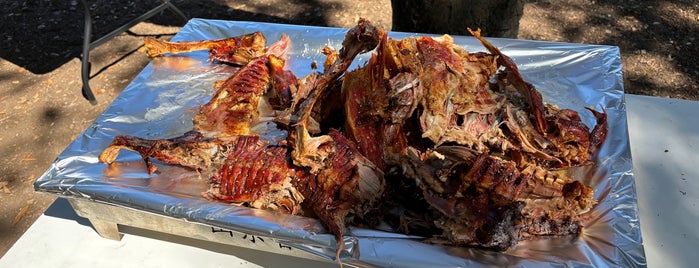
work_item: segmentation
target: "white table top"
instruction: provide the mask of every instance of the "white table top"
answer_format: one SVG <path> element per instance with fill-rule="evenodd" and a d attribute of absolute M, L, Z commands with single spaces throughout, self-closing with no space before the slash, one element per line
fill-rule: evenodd
<path fill-rule="evenodd" d="M 699 244 L 699 152 L 699 102 L 642 96 L 626 95 L 627 113 L 631 148 L 642 234 L 648 267 L 696 267 L 699 263 L 699 255 L 696 250 Z"/>
<path fill-rule="evenodd" d="M 91 268 L 144 267 L 314 267 L 338 267 L 332 263 L 326 263 L 239 247 L 228 246 L 149 231 L 120 226 L 120 231 L 125 234 L 120 241 L 103 238 L 94 230 L 87 219 L 79 217 L 65 199 L 59 198 L 37 220 L 0 260 L 0 267 L 69 267 L 74 268 L 87 267 Z"/>
<path fill-rule="evenodd" d="M 626 95 L 627 113 L 634 172 L 643 239 L 648 266 L 693 267 L 699 262 L 699 256 L 696 252 L 699 241 L 699 170 L 699 154 L 694 150 L 699 150 L 699 102 L 633 95 Z M 0 267 L 222 267 L 278 267 L 282 266 L 301 267 L 336 267 L 336 265 L 240 248 L 234 251 L 220 252 L 209 246 L 177 238 L 159 236 L 151 233 L 127 232 L 120 242 L 102 238 L 92 229 L 88 220 L 77 217 L 66 200 L 58 199 L 29 229 L 13 246 L 0 261 Z"/>

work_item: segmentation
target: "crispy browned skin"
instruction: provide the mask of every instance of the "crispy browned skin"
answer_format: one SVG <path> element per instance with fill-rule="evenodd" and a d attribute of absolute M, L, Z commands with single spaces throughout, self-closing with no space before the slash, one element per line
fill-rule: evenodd
<path fill-rule="evenodd" d="M 209 137 L 218 136 L 245 135 L 250 134 L 251 125 L 255 119 L 259 117 L 258 105 L 263 96 L 269 92 L 270 101 L 274 107 L 285 107 L 290 102 L 291 92 L 297 82 L 295 76 L 284 68 L 285 61 L 280 57 L 285 55 L 290 42 L 287 36 L 283 35 L 279 41 L 270 46 L 269 53 L 258 57 L 252 60 L 226 80 L 218 82 L 214 85 L 215 93 L 211 100 L 200 108 L 197 114 L 193 117 L 194 129 Z"/>
<path fill-rule="evenodd" d="M 156 57 L 161 56 L 167 53 L 175 54 L 201 50 L 209 50 L 210 59 L 237 65 L 244 65 L 251 60 L 265 53 L 266 38 L 259 32 L 255 32 L 248 34 L 224 39 L 184 42 L 172 42 L 149 38 L 144 39 L 148 57 Z"/>
<path fill-rule="evenodd" d="M 110 164 L 114 162 L 122 149 L 132 150 L 139 153 L 147 165 L 148 172 L 151 173 L 155 172 L 157 168 L 149 159 L 154 158 L 166 163 L 179 165 L 198 170 L 207 170 L 219 166 L 225 157 L 222 153 L 226 150 L 221 145 L 225 142 L 205 137 L 198 132 L 190 131 L 181 136 L 169 139 L 154 140 L 150 140 L 132 136 L 117 136 L 112 142 L 99 156 L 100 162 Z M 186 158 L 182 157 L 186 154 Z"/>
<path fill-rule="evenodd" d="M 383 73 L 382 62 L 377 61 L 382 57 L 372 57 L 366 68 L 363 68 L 347 73 L 343 82 L 342 89 L 344 102 L 345 122 L 345 132 L 348 137 L 354 140 L 363 154 L 380 168 L 385 170 L 384 157 L 384 153 L 387 149 L 389 142 L 384 142 L 389 137 L 395 137 L 392 135 L 384 135 L 385 128 L 389 128 L 382 122 L 380 109 L 373 109 L 376 107 L 384 107 L 388 105 L 385 90 L 381 90 L 384 83 L 386 82 Z M 381 31 L 381 39 L 378 47 L 383 47 L 383 43 L 387 42 L 387 33 Z M 368 102 L 374 102 L 374 105 L 363 105 Z"/>
<path fill-rule="evenodd" d="M 259 57 L 252 61 L 228 79 L 224 81 L 216 83 L 215 87 L 216 92 L 210 101 L 201 107 L 193 119 L 194 125 L 194 129 L 210 136 L 214 136 L 221 135 L 225 136 L 236 135 L 245 135 L 249 134 L 252 120 L 258 117 L 258 106 L 263 94 L 268 90 L 271 84 L 271 80 L 269 64 L 271 62 L 270 57 Z"/>
<path fill-rule="evenodd" d="M 377 204 L 385 187 L 383 173 L 370 161 L 361 154 L 350 141 L 337 131 L 331 130 L 328 135 L 331 141 L 323 144 L 318 150 L 325 150 L 329 152 L 326 158 L 322 160 L 324 167 L 306 181 L 299 181 L 297 187 L 305 198 L 305 204 L 329 230 L 334 236 L 339 245 L 336 251 L 336 260 L 340 261 L 340 254 L 344 247 L 343 237 L 347 232 L 347 226 L 353 219 L 363 219 Z"/>
<path fill-rule="evenodd" d="M 591 108 L 585 107 L 592 112 L 596 119 L 596 124 L 591 133 L 590 141 L 589 154 L 592 156 L 596 156 L 600 149 L 603 145 L 607 137 L 608 131 L 608 125 L 607 120 L 606 111 L 599 112 Z"/>
<path fill-rule="evenodd" d="M 212 185 L 205 196 L 213 200 L 235 203 L 245 203 L 253 208 L 269 209 L 288 214 L 298 215 L 301 211 L 301 207 L 304 197 L 297 189 L 297 182 L 306 181 L 310 178 L 310 174 L 291 165 L 288 160 L 288 147 L 279 145 L 271 145 L 261 141 L 257 136 L 239 136 L 235 143 L 229 143 L 230 148 L 227 153 L 228 155 L 222 166 L 216 170 L 212 180 Z"/>

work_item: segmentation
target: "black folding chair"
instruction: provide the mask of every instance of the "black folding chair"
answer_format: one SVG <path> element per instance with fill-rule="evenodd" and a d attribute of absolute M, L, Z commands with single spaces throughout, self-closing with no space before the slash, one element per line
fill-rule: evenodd
<path fill-rule="evenodd" d="M 82 64 L 81 72 L 82 74 L 82 95 L 93 105 L 98 104 L 89 84 L 91 65 L 89 59 L 89 52 L 93 49 L 112 39 L 114 37 L 126 31 L 135 25 L 148 19 L 157 14 L 165 9 L 169 9 L 180 17 L 186 22 L 188 19 L 185 14 L 168 0 L 160 0 L 161 4 L 140 16 L 125 24 L 93 42 L 91 42 L 92 26 L 92 17 L 86 0 L 81 0 L 84 7 L 84 30 L 83 51 L 81 60 Z"/>

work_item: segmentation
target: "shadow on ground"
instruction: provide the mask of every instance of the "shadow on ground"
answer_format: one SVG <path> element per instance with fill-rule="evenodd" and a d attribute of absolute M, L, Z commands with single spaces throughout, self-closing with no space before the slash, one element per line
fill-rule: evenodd
<path fill-rule="evenodd" d="M 84 7 L 79 0 L 62 1 L 40 0 L 38 1 L 22 1 L 6 3 L 0 7 L 0 13 L 3 18 L 2 31 L 4 40 L 0 44 L 0 57 L 30 71 L 35 74 L 44 74 L 53 71 L 72 59 L 81 56 L 84 27 Z M 310 25 L 327 25 L 322 12 L 305 12 L 301 14 L 283 14 L 286 18 L 266 14 L 274 13 L 267 9 L 279 10 L 279 6 L 262 5 L 254 7 L 258 12 L 248 12 L 232 8 L 223 1 L 212 0 L 190 1 L 171 1 L 190 18 L 197 18 L 239 20 Z M 159 5 L 160 1 L 150 0 L 146 1 L 87 1 L 93 20 L 93 31 L 92 40 L 96 40 Z M 171 26 L 180 26 L 184 24 L 180 17 L 167 9 L 147 21 L 155 24 Z M 327 4 L 316 1 L 296 1 L 286 1 L 284 5 L 295 6 L 294 10 L 322 10 Z M 266 1 L 237 1 L 255 3 Z"/>
<path fill-rule="evenodd" d="M 529 0 L 529 12 L 544 16 L 530 18 L 525 22 L 536 27 L 529 26 L 528 31 L 520 32 L 519 38 L 619 46 L 623 62 L 624 87 L 627 93 L 699 100 L 699 48 L 696 44 L 699 30 L 699 3 L 694 0 L 662 1 L 658 0 L 620 2 L 611 0 L 587 1 L 568 0 L 559 2 L 547 0 Z"/>

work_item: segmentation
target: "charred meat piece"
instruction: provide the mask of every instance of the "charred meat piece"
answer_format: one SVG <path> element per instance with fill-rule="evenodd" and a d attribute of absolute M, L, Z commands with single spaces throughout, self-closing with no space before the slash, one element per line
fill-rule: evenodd
<path fill-rule="evenodd" d="M 215 84 L 216 92 L 210 101 L 201 107 L 193 119 L 194 129 L 209 136 L 225 136 L 250 134 L 251 125 L 255 119 L 259 117 L 258 106 L 263 96 L 271 88 L 271 80 L 270 65 L 283 65 L 283 61 L 273 56 L 257 57 L 228 79 Z"/>
<path fill-rule="evenodd" d="M 285 61 L 280 57 L 285 55 L 290 42 L 287 36 L 283 35 L 281 39 L 270 47 L 269 51 L 275 54 L 265 55 L 255 58 L 226 80 L 217 82 L 214 87 L 216 91 L 211 100 L 201 107 L 193 119 L 194 129 L 210 137 L 217 136 L 246 135 L 251 134 L 251 125 L 259 118 L 258 106 L 263 96 L 267 95 L 275 108 L 282 108 L 278 105 L 290 103 L 291 92 L 297 81 L 296 77 L 284 68 Z"/>
<path fill-rule="evenodd" d="M 413 100 L 418 113 L 421 135 L 434 143 L 442 142 L 455 115 L 464 115 L 470 112 L 485 114 L 490 113 L 499 108 L 502 102 L 502 97 L 489 91 L 488 82 L 491 75 L 495 73 L 497 67 L 492 56 L 481 54 L 471 55 L 461 48 L 453 44 L 453 40 L 448 36 L 444 36 L 438 39 L 427 37 L 408 38 L 398 41 L 390 41 L 387 45 L 385 54 L 388 58 L 386 64 L 389 69 L 391 79 L 402 73 L 409 73 L 415 75 L 413 84 L 421 94 L 418 99 Z"/>
<path fill-rule="evenodd" d="M 300 214 L 303 197 L 292 183 L 300 181 L 307 181 L 310 176 L 301 169 L 296 169 L 289 164 L 287 154 L 288 148 L 280 145 L 272 145 L 261 140 L 256 136 L 237 136 L 217 138 L 207 138 L 195 131 L 190 131 L 179 137 L 160 140 L 149 140 L 128 136 L 118 136 L 103 152 L 99 158 L 101 162 L 108 163 L 114 162 L 120 151 L 124 149 L 135 151 L 139 153 L 147 164 L 149 173 L 155 172 L 156 168 L 151 161 L 151 158 L 170 164 L 178 165 L 197 170 L 205 176 L 210 176 L 210 189 L 202 195 L 206 198 L 217 201 L 243 204 L 256 208 L 276 210 L 288 214 Z"/>
<path fill-rule="evenodd" d="M 608 129 L 606 112 L 603 108 L 601 113 L 591 108 L 587 107 L 585 108 L 592 112 L 596 119 L 596 124 L 590 135 L 590 146 L 588 149 L 590 156 L 596 156 L 599 151 L 603 145 L 607 137 Z"/>
<path fill-rule="evenodd" d="M 249 133 L 253 119 L 257 118 L 259 114 L 257 108 L 263 94 L 269 89 L 270 83 L 269 65 L 270 57 L 258 57 L 245 66 L 231 77 L 224 81 L 215 83 L 216 92 L 210 101 L 201 107 L 193 119 L 194 129 L 209 136 L 214 136 L 221 135 L 225 136 L 236 135 L 245 135 Z"/>
<path fill-rule="evenodd" d="M 541 94 L 529 83 L 523 79 L 515 63 L 507 56 L 480 35 L 480 31 L 474 31 L 469 30 L 489 51 L 497 56 L 498 63 L 505 68 L 505 73 L 500 75 L 499 79 L 504 80 L 519 93 L 519 97 L 525 100 L 527 107 L 521 107 L 529 112 L 529 117 L 533 123 L 525 123 L 535 125 L 534 132 L 529 128 L 525 128 L 530 136 L 541 148 L 537 153 L 548 151 L 547 155 L 538 155 L 547 158 L 554 155 L 558 161 L 549 161 L 545 159 L 541 163 L 547 166 L 559 168 L 588 164 L 603 142 L 606 137 L 607 127 L 606 115 L 604 111 L 598 112 L 593 109 L 587 108 L 595 117 L 597 122 L 591 134 L 576 112 L 569 110 L 561 110 L 544 104 Z M 554 149 L 549 148 L 551 142 L 555 142 Z M 590 143 L 590 137 L 594 138 L 594 142 Z"/>
<path fill-rule="evenodd" d="M 220 138 L 207 138 L 194 130 L 180 137 L 162 140 L 149 140 L 126 136 L 118 136 L 112 144 L 103 151 L 99 158 L 103 163 L 113 163 L 122 149 L 137 151 L 148 165 L 150 173 L 157 171 L 150 158 L 170 164 L 179 165 L 198 170 L 203 174 L 210 176 L 210 189 L 202 195 L 213 201 L 243 204 L 253 208 L 268 209 L 288 214 L 301 215 L 305 210 L 314 215 L 328 228 L 338 241 L 338 255 L 344 247 L 342 237 L 347 231 L 347 225 L 354 217 L 361 218 L 375 206 L 385 186 L 381 171 L 359 153 L 354 146 L 337 131 L 330 131 L 329 136 L 333 142 L 323 144 L 324 149 L 329 151 L 322 168 L 316 175 L 307 168 L 293 165 L 289 155 L 291 148 L 284 145 L 273 145 L 261 140 L 256 136 L 236 136 Z"/>
<path fill-rule="evenodd" d="M 386 167 L 384 154 L 392 142 L 388 140 L 391 136 L 384 133 L 390 125 L 384 122 L 382 112 L 387 109 L 388 101 L 385 83 L 387 82 L 384 72 L 383 58 L 379 55 L 374 55 L 365 67 L 346 73 L 342 85 L 342 97 L 344 101 L 343 110 L 345 114 L 345 134 L 357 144 L 360 151 L 383 171 Z M 387 39 L 387 32 L 380 31 L 381 38 L 378 45 L 377 54 L 381 53 Z"/>
<path fill-rule="evenodd" d="M 491 155 L 478 153 L 474 150 L 460 146 L 443 146 L 423 154 L 414 149 L 404 160 L 403 168 L 407 177 L 415 179 L 423 194 L 424 199 L 436 213 L 435 223 L 442 231 L 441 237 L 454 244 L 474 246 L 505 250 L 515 245 L 520 240 L 530 235 L 555 235 L 578 234 L 581 228 L 581 215 L 589 211 L 596 202 L 591 188 L 569 178 L 533 165 L 520 169 L 515 162 Z"/>
<path fill-rule="evenodd" d="M 354 220 L 364 218 L 367 213 L 375 207 L 380 198 L 385 186 L 382 172 L 371 162 L 359 153 L 355 148 L 345 137 L 335 130 L 331 130 L 328 135 L 331 141 L 321 145 L 321 149 L 325 149 L 329 151 L 327 158 L 323 159 L 323 168 L 308 181 L 299 181 L 297 187 L 306 199 L 304 203 L 329 230 L 335 237 L 338 243 L 338 247 L 336 251 L 336 259 L 340 261 L 340 253 L 344 248 L 343 237 L 347 232 L 347 225 Z"/>
<path fill-rule="evenodd" d="M 167 53 L 175 54 L 201 50 L 209 50 L 209 59 L 236 65 L 245 65 L 251 60 L 264 54 L 266 43 L 265 37 L 259 31 L 254 33 L 228 38 L 216 40 L 210 40 L 187 42 L 172 42 L 149 38 L 144 39 L 148 57 L 156 57 L 161 56 Z"/>
<path fill-rule="evenodd" d="M 322 74 L 312 75 L 306 78 L 306 85 L 299 85 L 299 92 L 288 110 L 280 116 L 279 122 L 289 127 L 289 143 L 293 149 L 291 155 L 294 165 L 309 168 L 311 173 L 315 175 L 315 180 L 305 184 L 301 191 L 306 198 L 307 205 L 328 228 L 338 241 L 336 254 L 337 260 L 344 247 L 342 237 L 347 231 L 346 225 L 353 216 L 362 217 L 363 213 L 375 203 L 383 189 L 383 173 L 371 161 L 367 159 L 339 132 L 331 129 L 327 135 L 312 137 L 311 133 L 320 130 L 319 123 L 311 116 L 332 89 L 337 89 L 336 84 L 358 54 L 370 51 L 376 47 L 381 36 L 380 31 L 363 18 L 356 26 L 348 31 L 343 42 L 343 46 L 335 58 L 333 53 L 327 54 L 336 60 L 328 65 Z"/>

